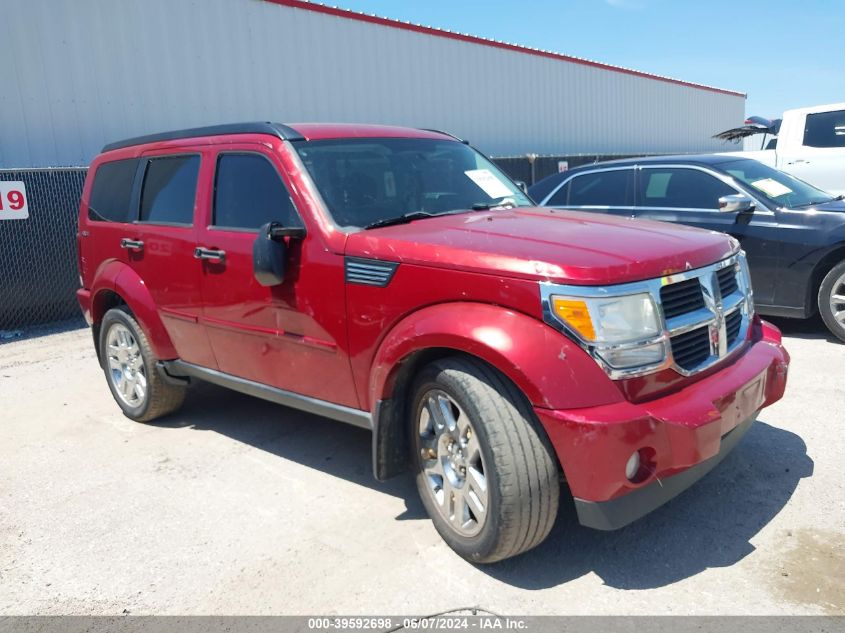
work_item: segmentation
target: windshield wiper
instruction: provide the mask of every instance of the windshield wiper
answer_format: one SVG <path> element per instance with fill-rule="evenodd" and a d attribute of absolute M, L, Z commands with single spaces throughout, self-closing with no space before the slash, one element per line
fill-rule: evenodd
<path fill-rule="evenodd" d="M 433 213 L 422 211 L 415 211 L 394 217 L 381 219 L 364 226 L 365 230 L 407 223 L 416 220 L 458 213 L 461 211 L 454 211 L 442 213 Z"/>
<path fill-rule="evenodd" d="M 499 208 L 513 208 L 517 206 L 515 202 L 510 198 L 496 202 L 481 202 L 471 204 L 471 210 L 487 210 Z"/>
<path fill-rule="evenodd" d="M 381 219 L 364 226 L 365 230 L 407 223 L 415 220 L 448 215 L 467 213 L 472 211 L 487 210 L 499 208 L 513 208 L 517 206 L 512 200 L 507 199 L 503 201 L 485 203 L 485 202 L 474 203 L 468 208 L 454 209 L 449 211 L 437 213 L 432 213 L 424 211 L 417 211 L 406 213 L 402 215 L 394 217 Z"/>
<path fill-rule="evenodd" d="M 789 208 L 802 208 L 822 204 L 838 201 L 845 199 L 845 195 L 838 195 L 840 196 L 833 197 L 827 200 L 819 201 L 814 201 L 793 205 Z"/>

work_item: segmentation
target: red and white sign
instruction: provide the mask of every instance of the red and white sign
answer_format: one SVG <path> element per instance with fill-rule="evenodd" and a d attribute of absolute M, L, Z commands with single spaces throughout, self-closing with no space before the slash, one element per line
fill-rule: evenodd
<path fill-rule="evenodd" d="M 568 171 L 569 167 L 569 165 L 568 161 L 558 161 L 558 172 L 561 173 Z"/>
<path fill-rule="evenodd" d="M 0 181 L 0 220 L 14 220 L 27 219 L 29 216 L 26 192 L 24 182 L 20 181 Z"/>

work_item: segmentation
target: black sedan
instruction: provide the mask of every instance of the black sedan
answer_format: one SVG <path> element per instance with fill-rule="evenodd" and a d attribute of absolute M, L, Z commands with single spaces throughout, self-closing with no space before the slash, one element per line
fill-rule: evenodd
<path fill-rule="evenodd" d="M 639 158 L 593 164 L 550 176 L 531 187 L 528 192 L 539 205 L 681 223 L 727 233 L 739 240 L 748 257 L 757 309 L 763 314 L 807 319 L 818 310 L 832 333 L 845 342 L 845 202 L 785 173 L 753 160 L 727 155 L 684 155 Z"/>

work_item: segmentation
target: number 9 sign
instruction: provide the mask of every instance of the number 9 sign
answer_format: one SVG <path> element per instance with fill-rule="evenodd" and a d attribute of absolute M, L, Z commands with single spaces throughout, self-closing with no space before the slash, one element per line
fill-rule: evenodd
<path fill-rule="evenodd" d="M 27 219 L 29 216 L 26 192 L 24 182 L 20 181 L 0 181 L 0 220 L 12 220 Z"/>

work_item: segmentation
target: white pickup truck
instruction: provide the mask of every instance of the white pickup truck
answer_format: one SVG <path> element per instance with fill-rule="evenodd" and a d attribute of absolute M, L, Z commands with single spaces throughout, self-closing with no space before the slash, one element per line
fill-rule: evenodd
<path fill-rule="evenodd" d="M 785 111 L 782 119 L 769 121 L 760 117 L 750 117 L 743 127 L 727 130 L 715 136 L 718 138 L 736 141 L 759 134 L 763 135 L 761 149 L 727 153 L 757 160 L 793 175 L 834 195 L 845 195 L 845 103 L 833 104 Z"/>

